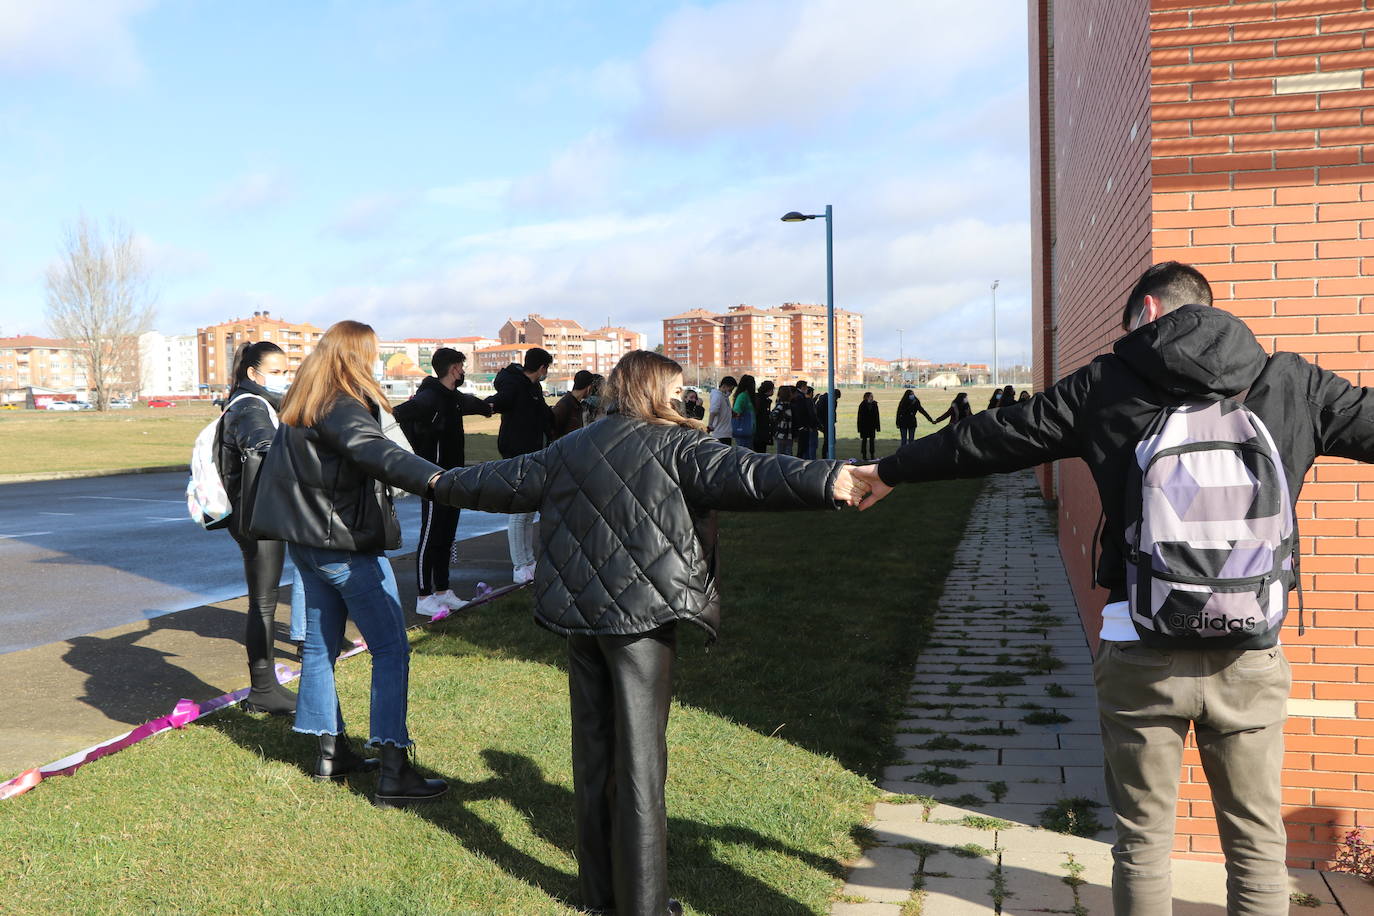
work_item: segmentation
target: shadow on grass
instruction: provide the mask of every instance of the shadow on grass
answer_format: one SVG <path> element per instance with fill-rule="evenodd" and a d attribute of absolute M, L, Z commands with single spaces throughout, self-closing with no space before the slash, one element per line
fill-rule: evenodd
<path fill-rule="evenodd" d="M 708 649 L 693 626 L 680 628 L 679 661 L 675 670 L 676 699 L 839 761 L 847 768 L 875 780 L 898 753 L 892 740 L 916 658 L 929 637 L 934 610 L 981 482 L 974 480 L 901 488 L 878 507 L 866 512 L 731 513 L 720 516 L 723 622 L 718 643 Z M 473 654 L 529 660 L 566 668 L 564 641 L 531 623 L 532 598 L 524 592 L 450 619 L 415 640 L 415 653 Z"/>
<path fill-rule="evenodd" d="M 527 755 L 490 747 L 479 752 L 491 776 L 480 781 L 462 781 L 422 763 L 421 770 L 448 780 L 450 789 L 441 800 L 404 809 L 450 834 L 463 848 L 490 861 L 507 874 L 572 907 L 579 905 L 577 875 L 545 863 L 512 844 L 499 828 L 470 807 L 481 801 L 502 800 L 522 816 L 532 835 L 572 857 L 575 843 L 572 790 L 547 780 L 538 763 Z M 809 907 L 722 860 L 717 850 L 734 846 L 749 846 L 794 858 L 833 877 L 842 877 L 845 869 L 835 860 L 794 848 L 749 829 L 724 825 L 711 825 L 680 817 L 669 817 L 669 892 L 702 913 L 766 913 L 781 916 L 812 914 Z M 299 767 L 306 781 L 314 758 L 315 741 L 290 731 L 287 723 L 231 714 L 202 719 L 203 726 L 216 729 L 241 746 L 263 756 Z M 350 777 L 345 785 L 364 804 L 370 805 L 376 777 L 369 774 Z"/>

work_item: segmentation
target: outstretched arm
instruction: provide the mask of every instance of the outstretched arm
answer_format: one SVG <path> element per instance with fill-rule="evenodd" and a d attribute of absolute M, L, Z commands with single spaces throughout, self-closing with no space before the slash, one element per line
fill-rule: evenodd
<path fill-rule="evenodd" d="M 536 511 L 541 505 L 547 476 L 544 450 L 507 459 L 487 462 L 469 467 L 455 468 L 441 474 L 433 486 L 434 501 L 450 506 L 502 513 L 520 513 Z"/>
<path fill-rule="evenodd" d="M 727 510 L 765 509 L 772 510 L 837 508 L 840 503 L 858 504 L 858 500 L 849 467 L 833 461 L 807 461 L 784 455 L 771 455 L 733 448 L 713 439 L 703 437 L 689 446 L 681 473 L 681 487 L 693 502 L 709 508 Z"/>

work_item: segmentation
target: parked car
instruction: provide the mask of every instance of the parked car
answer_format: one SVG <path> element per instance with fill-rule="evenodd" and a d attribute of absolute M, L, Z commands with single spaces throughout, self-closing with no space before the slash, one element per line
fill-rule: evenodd
<path fill-rule="evenodd" d="M 0 410 L 18 410 L 23 409 L 23 405 L 15 403 L 4 403 L 0 405 Z"/>
<path fill-rule="evenodd" d="M 115 399 L 110 401 L 109 406 L 112 409 L 132 409 L 132 404 L 129 400 L 123 399 Z"/>
<path fill-rule="evenodd" d="M 168 408 L 176 406 L 176 402 L 165 399 L 158 398 L 156 399 L 151 399 L 147 402 L 147 406 L 151 408 Z"/>
<path fill-rule="evenodd" d="M 85 409 L 80 402 L 74 401 L 69 401 L 56 400 L 49 402 L 46 409 L 50 411 L 79 411 Z"/>

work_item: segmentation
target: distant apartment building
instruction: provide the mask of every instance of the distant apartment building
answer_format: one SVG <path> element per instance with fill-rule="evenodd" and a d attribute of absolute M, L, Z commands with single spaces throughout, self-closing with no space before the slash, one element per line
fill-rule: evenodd
<path fill-rule="evenodd" d="M 164 335 L 158 332 L 147 332 L 139 336 L 139 393 L 145 397 L 170 396 L 191 396 L 199 393 L 200 387 L 198 336 L 194 335 Z"/>
<path fill-rule="evenodd" d="M 525 351 L 536 345 L 518 344 L 501 344 L 477 350 L 475 354 L 475 366 L 470 370 L 481 375 L 493 375 L 510 364 L 522 362 Z"/>
<path fill-rule="evenodd" d="M 379 351 L 382 360 L 384 378 L 422 377 L 433 373 L 432 360 L 433 353 L 440 348 L 450 348 L 463 353 L 467 358 L 467 371 L 474 371 L 476 350 L 500 344 L 500 341 L 492 338 L 468 336 L 455 338 L 410 338 L 394 341 L 379 341 Z"/>
<path fill-rule="evenodd" d="M 608 326 L 586 332 L 583 343 L 583 361 L 582 368 L 604 376 L 608 375 L 623 356 L 631 351 L 647 348 L 647 335 L 621 327 Z"/>
<path fill-rule="evenodd" d="M 84 396 L 89 392 L 86 371 L 80 349 L 67 340 L 25 336 L 0 338 L 0 400 L 7 403 L 24 401 L 30 388 L 40 388 L 61 392 L 73 392 Z"/>
<path fill-rule="evenodd" d="M 323 335 L 322 329 L 308 323 L 297 324 L 271 317 L 269 311 L 254 311 L 252 318 L 234 320 L 197 330 L 199 370 L 201 382 L 212 389 L 227 388 L 231 377 L 233 357 L 238 346 L 244 342 L 271 341 L 279 345 L 287 355 L 288 367 L 294 371 L 313 349 Z"/>
<path fill-rule="evenodd" d="M 523 321 L 509 319 L 499 331 L 500 344 L 508 345 L 522 344 L 525 348 L 540 347 L 549 352 L 554 359 L 549 372 L 556 374 L 571 373 L 583 367 L 584 340 L 587 332 L 577 321 L 566 319 L 550 319 L 537 314 L 531 314 Z"/>
<path fill-rule="evenodd" d="M 759 379 L 790 380 L 800 377 L 824 382 L 827 365 L 826 308 L 818 305 L 787 303 L 779 308 L 762 308 L 745 305 L 735 306 L 720 314 L 697 308 L 663 320 L 664 352 L 684 366 L 690 376 L 715 374 L 715 369 L 737 375 L 748 373 Z M 835 312 L 836 384 L 855 384 L 863 382 L 862 315 L 838 308 Z"/>

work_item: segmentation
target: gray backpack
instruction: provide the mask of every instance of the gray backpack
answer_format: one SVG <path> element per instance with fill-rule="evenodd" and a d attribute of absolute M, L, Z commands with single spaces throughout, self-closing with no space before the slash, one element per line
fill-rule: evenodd
<path fill-rule="evenodd" d="M 1286 613 L 1288 589 L 1297 579 L 1298 538 L 1287 479 L 1273 439 L 1260 418 L 1244 406 L 1244 394 L 1220 401 L 1191 401 L 1163 410 L 1137 444 L 1126 491 L 1127 590 L 1132 620 L 1142 639 L 1152 644 L 1192 648 L 1225 649 L 1281 628 Z"/>

